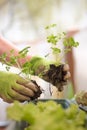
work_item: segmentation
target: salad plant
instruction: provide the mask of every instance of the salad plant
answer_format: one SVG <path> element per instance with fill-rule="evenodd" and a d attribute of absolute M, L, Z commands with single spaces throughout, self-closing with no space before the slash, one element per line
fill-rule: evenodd
<path fill-rule="evenodd" d="M 57 28 L 57 25 L 55 24 L 51 24 L 53 25 L 46 26 L 46 28 L 45 28 L 47 31 L 47 38 L 46 38 L 48 43 L 50 43 L 51 47 L 52 54 L 56 57 L 56 61 L 55 61 L 57 65 L 59 64 L 63 64 L 61 63 L 63 58 L 64 58 L 64 55 L 70 51 L 71 51 L 72 47 L 76 47 L 80 44 L 79 43 L 75 41 L 73 37 L 67 37 L 67 34 L 65 32 L 57 33 L 54 32 L 55 29 L 53 28 Z M 62 50 L 60 46 L 63 46 L 64 48 Z"/>
<path fill-rule="evenodd" d="M 21 60 L 19 59 L 26 58 L 27 54 L 29 51 L 30 46 L 29 48 L 29 46 L 24 48 L 20 51 L 19 52 L 17 56 L 15 56 L 14 51 L 15 50 L 10 50 L 9 55 L 10 55 L 10 59 L 11 60 L 7 61 L 7 57 L 8 57 L 7 53 L 3 53 L 0 57 L 0 61 L 2 62 L 2 66 L 4 63 L 6 66 L 6 70 L 9 71 L 11 70 L 9 69 L 13 66 L 16 66 L 20 71 L 20 73 L 18 74 L 25 73 L 27 76 L 27 73 L 29 77 L 29 72 L 31 75 L 31 71 L 30 68 L 31 64 L 28 60 L 28 58 L 25 63 L 25 64 L 22 65 L 19 61 Z"/>
<path fill-rule="evenodd" d="M 81 110 L 79 110 L 77 105 L 73 104 L 68 108 L 66 109 L 62 108 L 62 106 L 53 101 L 48 101 L 46 102 L 38 102 L 37 105 L 31 102 L 28 104 L 20 104 L 19 102 L 15 102 L 13 106 L 10 106 L 7 110 L 8 116 L 9 118 L 14 120 L 18 122 L 23 121 L 25 121 L 27 124 L 25 130 L 67 130 L 67 127 L 70 130 L 86 130 L 87 128 L 85 126 L 87 125 L 85 124 L 86 116 L 87 116 L 85 112 Z"/>

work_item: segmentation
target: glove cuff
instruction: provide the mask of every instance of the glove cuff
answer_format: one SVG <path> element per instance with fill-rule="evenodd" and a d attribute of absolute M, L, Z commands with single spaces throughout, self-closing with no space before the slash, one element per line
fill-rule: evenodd
<path fill-rule="evenodd" d="M 44 71 L 49 68 L 50 63 L 44 58 L 35 56 L 36 57 L 32 57 L 30 61 L 31 67 L 32 72 L 33 70 L 33 75 L 37 75 L 37 76 Z"/>

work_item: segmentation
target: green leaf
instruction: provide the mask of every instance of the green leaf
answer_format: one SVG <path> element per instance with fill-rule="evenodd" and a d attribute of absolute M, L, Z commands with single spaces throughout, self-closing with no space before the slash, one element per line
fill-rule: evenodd
<path fill-rule="evenodd" d="M 48 36 L 47 39 L 48 43 L 53 43 L 51 44 L 56 45 L 58 40 L 57 36 L 56 36 L 52 34 Z"/>
<path fill-rule="evenodd" d="M 10 63 L 13 65 L 17 63 L 18 57 L 16 56 L 11 56 L 10 59 Z"/>
<path fill-rule="evenodd" d="M 6 62 L 6 59 L 7 55 L 8 54 L 4 53 L 0 56 L 0 62 L 1 60 L 2 64 Z"/>
<path fill-rule="evenodd" d="M 15 101 L 13 105 L 11 107 L 7 108 L 7 113 L 8 117 L 12 119 L 17 121 L 21 121 L 24 113 L 23 111 L 23 107 L 22 104 L 18 103 L 20 102 Z"/>
<path fill-rule="evenodd" d="M 22 68 L 22 72 L 26 74 L 32 74 L 34 72 L 31 70 L 32 64 L 31 63 L 27 61 L 27 62 L 23 64 Z"/>
<path fill-rule="evenodd" d="M 14 103 L 12 107 L 11 105 L 7 110 L 8 116 L 12 119 L 13 119 L 17 121 L 24 121 L 30 124 L 29 125 L 26 129 L 27 130 L 67 130 L 68 127 L 69 129 L 70 130 L 86 130 L 85 126 L 84 128 L 84 123 L 87 115 L 86 114 L 86 113 L 80 110 L 76 104 L 71 104 L 67 109 L 63 109 L 61 105 L 56 103 L 57 102 L 51 101 L 48 101 L 44 102 L 39 102 L 35 104 L 34 104 L 30 102 L 27 104 Z"/>
<path fill-rule="evenodd" d="M 57 26 L 55 25 L 57 24 L 52 24 L 47 26 L 46 25 L 45 29 L 49 29 Z"/>
<path fill-rule="evenodd" d="M 29 51 L 28 49 L 31 47 L 26 47 L 20 51 L 19 50 L 19 54 L 20 58 L 24 58 L 27 54 Z"/>
<path fill-rule="evenodd" d="M 73 37 L 68 37 L 70 38 L 65 38 L 63 42 L 64 46 L 69 47 L 76 47 L 80 44 L 77 42 L 76 43 Z"/>
<path fill-rule="evenodd" d="M 52 50 L 54 54 L 58 54 L 61 53 L 61 49 L 55 47 L 51 47 Z"/>

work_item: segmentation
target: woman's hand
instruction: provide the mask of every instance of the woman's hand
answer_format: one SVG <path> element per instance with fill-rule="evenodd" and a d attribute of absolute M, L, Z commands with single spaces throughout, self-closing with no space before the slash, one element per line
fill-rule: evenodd
<path fill-rule="evenodd" d="M 35 81 L 28 81 L 18 75 L 13 73 L 3 72 L 1 70 L 0 75 L 0 97 L 6 102 L 11 103 L 15 100 L 17 100 L 21 102 L 29 100 L 36 98 L 40 96 L 41 92 L 40 88 Z"/>
<path fill-rule="evenodd" d="M 80 105 L 81 104 L 83 106 L 87 106 L 87 91 L 82 91 L 80 92 L 75 95 L 75 99 L 78 104 Z"/>

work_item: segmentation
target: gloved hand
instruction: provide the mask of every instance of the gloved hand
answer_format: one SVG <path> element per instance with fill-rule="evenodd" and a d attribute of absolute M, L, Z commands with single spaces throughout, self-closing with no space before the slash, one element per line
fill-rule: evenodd
<path fill-rule="evenodd" d="M 80 104 L 84 106 L 87 106 L 87 92 L 83 91 L 80 92 L 75 95 L 75 99 L 78 104 L 80 105 Z"/>
<path fill-rule="evenodd" d="M 33 73 L 31 74 L 39 76 L 41 78 L 57 87 L 59 91 L 62 91 L 63 89 L 63 84 L 64 86 L 67 82 L 67 81 L 70 77 L 69 66 L 67 64 L 55 65 L 55 63 L 51 61 L 47 61 L 46 59 L 39 57 L 33 57 L 30 61 L 31 65 L 31 69 Z"/>
<path fill-rule="evenodd" d="M 29 100 L 39 97 L 41 93 L 40 86 L 39 87 L 35 81 L 28 81 L 16 74 L 6 72 L 0 71 L 0 97 L 5 101 L 9 103 L 14 102 L 12 101 L 17 100 L 21 102 L 28 100 Z"/>

